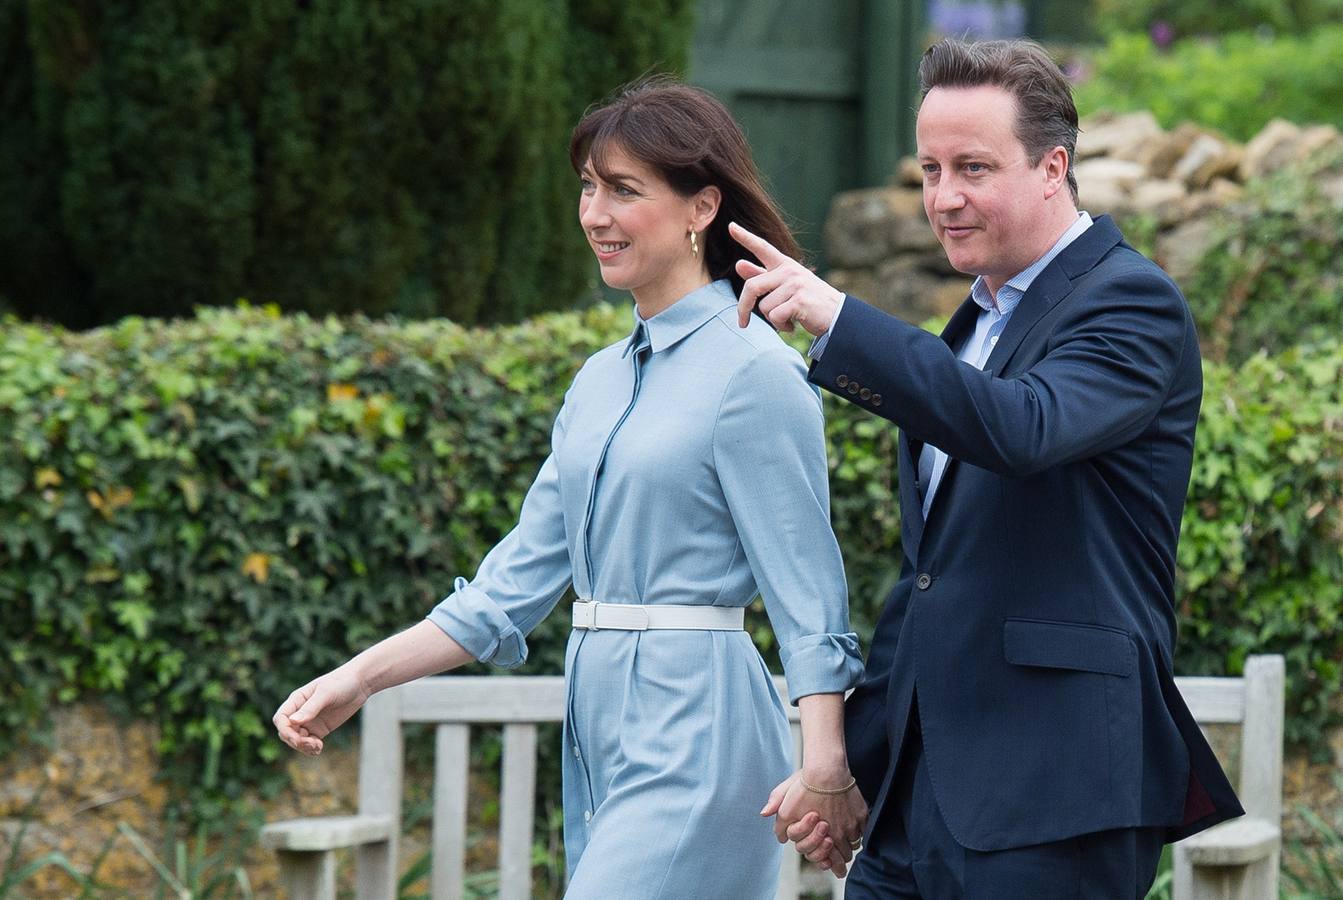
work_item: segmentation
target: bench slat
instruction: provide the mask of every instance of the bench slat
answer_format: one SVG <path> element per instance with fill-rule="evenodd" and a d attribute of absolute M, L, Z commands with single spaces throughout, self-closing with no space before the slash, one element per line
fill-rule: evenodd
<path fill-rule="evenodd" d="M 494 724 L 514 722 L 557 722 L 562 719 L 565 706 L 563 676 L 439 676 L 415 681 L 413 690 L 401 689 L 400 717 L 402 722 Z M 790 721 L 799 722 L 799 708 L 786 702 L 787 688 L 784 676 L 774 676 L 774 683 L 781 697 L 785 698 L 785 707 Z"/>
<path fill-rule="evenodd" d="M 504 728 L 504 747 L 502 777 L 499 857 L 500 879 L 499 900 L 528 900 L 531 895 L 531 857 L 536 769 L 537 728 L 535 724 L 506 724 Z"/>
<path fill-rule="evenodd" d="M 311 817 L 286 820 L 265 825 L 260 834 L 261 845 L 266 849 L 294 851 L 326 851 L 386 840 L 391 836 L 391 818 L 377 815 L 354 815 L 349 816 Z"/>
<path fill-rule="evenodd" d="M 433 792 L 434 804 L 432 832 L 432 857 L 431 896 L 445 900 L 462 900 L 464 889 L 469 749 L 469 726 L 464 724 L 444 724 L 435 728 L 435 771 Z"/>
<path fill-rule="evenodd" d="M 1212 677 L 1177 677 L 1175 681 L 1180 693 L 1193 716 L 1200 724 L 1217 724 L 1238 723 L 1243 721 L 1245 713 L 1245 692 L 1243 680 L 1239 679 Z"/>
<path fill-rule="evenodd" d="M 1281 845 L 1281 831 L 1277 824 L 1253 817 L 1245 817 L 1224 822 L 1188 838 L 1182 842 L 1191 862 L 1197 866 L 1241 866 L 1266 858 Z"/>
<path fill-rule="evenodd" d="M 563 678 L 559 676 L 447 676 L 423 679 L 403 688 L 401 720 L 407 722 L 493 724 L 515 722 L 560 722 L 565 708 Z"/>

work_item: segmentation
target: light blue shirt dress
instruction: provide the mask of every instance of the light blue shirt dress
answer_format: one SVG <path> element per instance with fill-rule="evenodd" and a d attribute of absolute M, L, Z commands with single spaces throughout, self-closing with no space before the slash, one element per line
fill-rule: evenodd
<path fill-rule="evenodd" d="M 480 660 L 512 668 L 527 658 L 525 635 L 549 614 L 571 582 L 580 597 L 609 603 L 744 606 L 760 593 L 780 647 L 790 698 L 848 689 L 863 670 L 855 634 L 849 631 L 846 583 L 831 523 L 820 396 L 806 383 L 803 359 L 757 316 L 744 331 L 736 324 L 736 299 L 727 281 L 717 281 L 687 295 L 647 322 L 636 316 L 631 336 L 591 356 L 576 376 L 553 428 L 552 451 L 524 500 L 518 525 L 485 557 L 474 580 L 458 579 L 453 592 L 428 617 Z M 772 898 L 783 849 L 759 811 L 773 788 L 791 773 L 791 741 L 783 705 L 746 631 L 666 630 L 644 631 L 574 630 L 566 651 L 567 708 L 563 775 L 566 849 L 570 900 L 677 898 Z"/>

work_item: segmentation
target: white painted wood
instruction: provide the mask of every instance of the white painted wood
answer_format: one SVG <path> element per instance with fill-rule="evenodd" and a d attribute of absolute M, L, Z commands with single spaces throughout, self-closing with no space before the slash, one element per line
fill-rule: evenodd
<path fill-rule="evenodd" d="M 435 767 L 433 797 L 431 897 L 435 900 L 462 900 L 464 891 L 470 726 L 463 724 L 443 724 L 435 728 Z"/>
<path fill-rule="evenodd" d="M 333 852 L 311 852 L 282 850 L 277 851 L 280 873 L 280 882 L 286 896 L 291 900 L 336 900 L 335 861 Z"/>
<path fill-rule="evenodd" d="M 799 897 L 802 885 L 801 872 L 802 857 L 797 853 L 792 844 L 785 845 L 776 892 L 776 900 L 795 900 Z M 790 725 L 794 765 L 800 768 L 802 759 L 802 734 L 799 722 L 793 721 Z M 787 697 L 786 688 L 781 687 L 782 678 L 775 676 L 776 687 L 780 687 L 782 696 Z M 785 700 L 786 707 L 791 709 L 795 708 Z"/>
<path fill-rule="evenodd" d="M 356 815 L 351 816 L 313 817 L 288 820 L 267 824 L 260 833 L 260 843 L 265 849 L 296 851 L 322 851 L 356 846 L 362 844 L 388 840 L 392 830 L 390 819 L 384 816 Z"/>
<path fill-rule="evenodd" d="M 334 897 L 334 855 L 318 847 L 360 844 L 357 896 L 362 900 L 390 900 L 395 890 L 395 854 L 403 787 L 401 722 L 436 723 L 433 897 L 460 899 L 463 889 L 469 727 L 475 723 L 504 723 L 505 741 L 500 845 L 501 899 L 518 900 L 529 895 L 537 722 L 561 721 L 566 707 L 562 677 L 443 677 L 426 679 L 371 697 L 361 718 L 360 816 L 342 818 L 346 824 L 301 819 L 267 826 L 262 843 L 280 852 L 283 882 L 293 898 L 320 900 Z M 1284 666 L 1281 657 L 1249 657 L 1244 679 L 1177 678 L 1177 685 L 1199 724 L 1243 723 L 1240 796 L 1253 817 L 1225 824 L 1175 845 L 1175 900 L 1254 900 L 1276 896 L 1280 843 Z M 800 856 L 790 850 L 785 853 L 776 897 L 780 900 L 796 900 L 802 887 Z M 796 762 L 801 763 L 800 715 L 796 706 L 786 703 Z M 843 881 L 828 882 L 831 898 L 842 898 Z M 786 699 L 788 690 L 782 676 L 774 676 L 776 690 Z M 293 851 L 303 841 L 316 852 Z"/>
<path fill-rule="evenodd" d="M 800 722 L 800 709 L 789 701 L 789 695 L 785 677 L 781 675 L 773 675 L 772 677 L 776 690 L 784 703 L 786 713 L 790 722 Z M 800 744 L 796 758 L 800 761 Z"/>
<path fill-rule="evenodd" d="M 565 704 L 563 676 L 438 676 L 421 679 L 401 688 L 401 721 L 429 723 L 465 722 L 475 724 L 496 724 L 512 722 L 557 722 L 562 720 Z M 773 676 L 776 689 L 785 702 L 785 708 L 790 721 L 799 721 L 800 713 L 796 706 L 787 702 L 787 688 L 784 676 Z"/>
<path fill-rule="evenodd" d="M 828 876 L 831 882 L 830 887 L 830 892 L 832 900 L 844 900 L 845 884 L 847 879 L 847 875 L 843 878 L 836 878 L 832 875 Z M 855 853 L 850 865 L 852 868 L 852 862 L 856 862 L 858 853 Z"/>
<path fill-rule="evenodd" d="M 1174 847 L 1173 900 L 1259 900 L 1278 897 L 1281 833 L 1282 759 L 1285 667 L 1281 655 L 1249 656 L 1242 679 L 1175 679 L 1199 724 L 1214 722 L 1241 723 L 1241 778 L 1237 791 L 1248 816 L 1226 822 L 1177 843 Z M 1235 687 L 1240 693 L 1238 715 L 1230 690 L 1217 684 Z"/>
<path fill-rule="evenodd" d="M 1196 721 L 1202 724 L 1239 724 L 1244 718 L 1244 684 L 1241 679 L 1218 677 L 1201 677 L 1177 677 L 1175 681 L 1182 697 Z"/>
<path fill-rule="evenodd" d="M 499 861 L 500 879 L 499 900 L 529 900 L 531 893 L 531 857 L 535 796 L 537 729 L 535 724 L 512 723 L 504 726 L 504 747 L 502 771 Z"/>
<path fill-rule="evenodd" d="M 1285 673 L 1284 659 L 1280 656 L 1257 656 L 1248 658 L 1245 665 L 1246 702 L 1242 738 L 1241 770 L 1239 795 L 1248 813 L 1279 825 L 1281 819 Z"/>
<path fill-rule="evenodd" d="M 1247 866 L 1187 866 L 1182 870 L 1178 869 L 1174 884 L 1175 898 L 1192 898 L 1196 900 L 1270 900 L 1277 897 L 1277 876 L 1278 856 L 1276 852 L 1268 858 Z"/>
<path fill-rule="evenodd" d="M 360 846 L 356 851 L 356 891 L 360 900 L 394 900 L 396 893 L 397 868 L 396 864 L 398 840 L 400 830 L 403 783 L 403 745 L 400 719 L 404 686 L 374 694 L 365 704 L 360 718 L 361 736 L 359 787 L 359 807 L 361 814 L 384 816 L 392 822 L 391 834 L 386 842 Z"/>
<path fill-rule="evenodd" d="M 492 724 L 515 722 L 557 722 L 562 720 L 565 707 L 564 683 L 561 676 L 441 676 L 419 680 L 401 688 L 404 693 L 401 720 L 407 722 Z"/>
<path fill-rule="evenodd" d="M 1191 863 L 1196 866 L 1242 866 L 1265 858 L 1280 847 L 1281 835 L 1280 825 L 1261 819 L 1247 816 L 1221 823 L 1184 841 L 1185 849 Z"/>

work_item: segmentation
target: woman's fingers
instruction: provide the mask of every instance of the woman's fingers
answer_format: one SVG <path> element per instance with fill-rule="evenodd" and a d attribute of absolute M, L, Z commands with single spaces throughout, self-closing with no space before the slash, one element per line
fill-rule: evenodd
<path fill-rule="evenodd" d="M 801 841 L 811 835 L 820 822 L 819 814 L 815 812 L 810 812 L 801 819 L 789 826 L 787 830 L 787 839 L 795 843 Z"/>
<path fill-rule="evenodd" d="M 829 823 L 822 821 L 805 837 L 795 844 L 797 852 L 814 862 L 818 862 L 829 854 L 833 846 L 833 841 L 830 837 L 830 828 Z"/>
<path fill-rule="evenodd" d="M 760 815 L 765 817 L 773 816 L 779 811 L 791 782 L 791 779 L 783 781 L 773 789 L 768 797 L 764 807 L 760 810 Z"/>
<path fill-rule="evenodd" d="M 295 750 L 314 756 L 321 752 L 326 731 L 317 720 L 327 705 L 326 697 L 314 681 L 292 692 L 273 716 L 273 722 L 282 741 Z"/>

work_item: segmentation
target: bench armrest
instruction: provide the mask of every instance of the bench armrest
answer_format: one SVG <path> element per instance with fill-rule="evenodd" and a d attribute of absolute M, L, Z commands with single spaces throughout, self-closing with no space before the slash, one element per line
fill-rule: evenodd
<path fill-rule="evenodd" d="M 1278 825 L 1263 819 L 1246 816 L 1225 822 L 1190 837 L 1182 842 L 1191 864 L 1198 866 L 1235 866 L 1249 864 L 1266 858 L 1281 846 L 1281 830 Z"/>
<path fill-rule="evenodd" d="M 386 816 L 356 815 L 351 816 L 298 818 L 268 824 L 263 827 L 260 836 L 262 846 L 268 849 L 296 852 L 319 852 L 390 840 L 393 833 L 391 819 Z"/>

